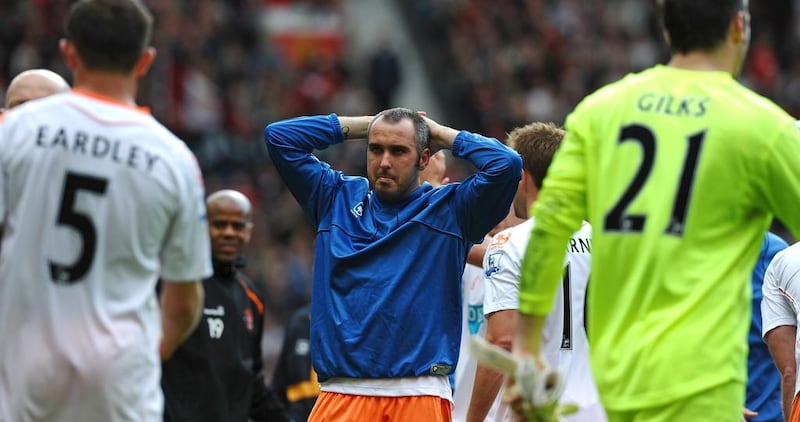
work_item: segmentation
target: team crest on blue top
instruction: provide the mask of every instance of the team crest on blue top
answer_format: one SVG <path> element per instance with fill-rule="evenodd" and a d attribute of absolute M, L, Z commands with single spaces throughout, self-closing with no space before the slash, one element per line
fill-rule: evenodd
<path fill-rule="evenodd" d="M 357 204 L 350 210 L 352 214 L 356 217 L 361 217 L 363 214 L 363 202 L 360 202 Z"/>
<path fill-rule="evenodd" d="M 487 259 L 487 266 L 485 270 L 485 276 L 490 277 L 501 270 L 500 263 L 501 258 L 503 255 L 503 251 L 499 251 L 490 253 Z"/>

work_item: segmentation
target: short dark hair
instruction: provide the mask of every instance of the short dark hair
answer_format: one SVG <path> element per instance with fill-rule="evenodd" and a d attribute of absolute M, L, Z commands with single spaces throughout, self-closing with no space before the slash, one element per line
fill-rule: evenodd
<path fill-rule="evenodd" d="M 721 43 L 725 38 L 729 28 L 730 21 L 737 13 L 746 9 L 746 2 L 742 0 L 658 0 L 661 23 L 669 38 L 670 50 L 674 53 L 687 53 L 691 51 L 712 49 Z"/>
<path fill-rule="evenodd" d="M 519 153 L 522 158 L 524 169 L 532 175 L 536 186 L 541 189 L 542 184 L 555 153 L 559 147 L 565 133 L 563 129 L 553 123 L 535 122 L 515 129 L 507 135 L 507 144 Z"/>
<path fill-rule="evenodd" d="M 411 120 L 414 126 L 416 146 L 418 156 L 421 156 L 423 149 L 430 147 L 430 130 L 424 118 L 417 111 L 402 107 L 398 107 L 385 110 L 378 113 L 372 120 L 368 128 L 368 134 L 371 130 L 372 126 L 378 119 L 382 118 L 391 123 L 398 123 L 405 119 Z"/>
<path fill-rule="evenodd" d="M 65 28 L 66 38 L 73 43 L 81 60 L 89 69 L 123 73 L 129 73 L 133 70 L 143 51 L 150 41 L 153 23 L 153 16 L 139 0 L 80 0 L 71 5 Z"/>

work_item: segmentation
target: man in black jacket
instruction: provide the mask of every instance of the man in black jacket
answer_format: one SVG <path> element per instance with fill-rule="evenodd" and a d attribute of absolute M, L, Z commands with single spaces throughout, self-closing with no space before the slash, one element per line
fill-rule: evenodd
<path fill-rule="evenodd" d="M 243 422 L 286 421 L 291 420 L 274 392 L 266 386 L 263 379 L 261 345 L 264 309 L 263 301 L 251 282 L 238 270 L 242 265 L 241 252 L 250 239 L 252 224 L 251 204 L 245 195 L 233 190 L 223 190 L 211 194 L 206 201 L 214 269 L 213 276 L 203 281 L 206 292 L 202 318 L 195 331 L 163 365 L 162 387 L 165 395 L 165 421 L 178 422 Z"/>

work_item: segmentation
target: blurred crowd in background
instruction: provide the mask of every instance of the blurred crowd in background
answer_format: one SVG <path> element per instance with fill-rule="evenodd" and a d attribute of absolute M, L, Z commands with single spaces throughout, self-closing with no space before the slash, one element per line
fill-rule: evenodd
<path fill-rule="evenodd" d="M 358 0 L 144 0 L 157 18 L 153 43 L 159 51 L 155 65 L 141 85 L 139 103 L 151 108 L 153 115 L 188 143 L 197 156 L 204 173 L 207 193 L 223 188 L 238 189 L 250 197 L 255 207 L 253 240 L 246 251 L 247 274 L 264 289 L 269 314 L 264 352 L 274 356 L 280 346 L 282 327 L 291 312 L 309 300 L 314 235 L 300 209 L 277 176 L 263 146 L 262 130 L 267 123 L 290 116 L 337 112 L 343 115 L 368 115 L 395 104 L 393 96 L 403 82 L 403 52 L 388 43 L 381 44 L 359 61 L 350 60 L 348 23 L 341 11 L 343 2 Z M 434 91 L 445 112 L 444 123 L 502 139 L 512 128 L 535 120 L 562 123 L 568 112 L 587 94 L 607 82 L 665 60 L 667 55 L 653 12 L 653 0 L 392 0 L 403 12 L 408 30 L 423 59 Z M 779 104 L 796 117 L 800 116 L 800 27 L 793 26 L 800 7 L 795 0 L 750 1 L 753 27 L 751 50 L 741 81 Z M 61 24 L 70 0 L 5 0 L 0 3 L 0 88 L 24 69 L 46 67 L 71 79 L 58 53 L 58 39 L 63 35 Z M 349 174 L 364 174 L 365 157 L 363 143 L 347 143 L 319 154 L 321 158 Z"/>
<path fill-rule="evenodd" d="M 502 139 L 508 129 L 536 120 L 563 123 L 564 117 L 587 93 L 632 71 L 638 71 L 657 63 L 664 63 L 669 56 L 655 16 L 655 0 L 411 0 L 404 8 L 418 45 L 423 49 L 434 78 L 441 81 L 439 94 L 449 109 L 462 107 L 459 124 L 476 131 Z M 750 0 L 753 33 L 747 64 L 742 75 L 742 82 L 777 102 L 796 117 L 800 111 L 800 28 L 796 24 L 799 5 L 797 0 Z"/>

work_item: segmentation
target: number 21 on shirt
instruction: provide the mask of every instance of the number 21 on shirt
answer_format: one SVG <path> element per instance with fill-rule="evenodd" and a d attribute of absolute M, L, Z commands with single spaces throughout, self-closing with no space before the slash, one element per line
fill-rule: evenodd
<path fill-rule="evenodd" d="M 623 127 L 617 140 L 618 144 L 631 141 L 639 143 L 642 149 L 643 156 L 639 168 L 630 184 L 605 217 L 604 224 L 604 231 L 633 232 L 642 232 L 647 216 L 643 214 L 632 214 L 627 212 L 627 208 L 637 196 L 646 183 L 654 164 L 656 152 L 656 139 L 654 133 L 644 125 L 632 124 Z M 669 223 L 664 229 L 664 233 L 682 237 L 689 200 L 699 156 L 706 131 L 704 130 L 686 137 L 689 146 L 684 159 L 681 175 L 674 199 L 674 203 Z"/>

